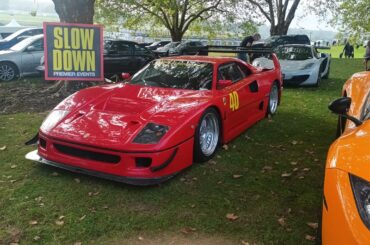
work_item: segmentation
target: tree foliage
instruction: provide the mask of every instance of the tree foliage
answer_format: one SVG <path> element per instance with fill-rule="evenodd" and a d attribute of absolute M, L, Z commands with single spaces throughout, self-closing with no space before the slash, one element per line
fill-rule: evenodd
<path fill-rule="evenodd" d="M 246 10 L 246 14 L 254 13 L 256 18 L 261 16 L 269 22 L 271 26 L 270 31 L 270 35 L 283 35 L 287 34 L 290 25 L 295 16 L 295 13 L 301 1 L 302 0 L 245 0 L 240 2 L 240 8 L 237 8 L 237 10 L 241 8 Z"/>
<path fill-rule="evenodd" d="M 163 26 L 168 30 L 173 41 L 180 41 L 192 25 L 195 25 L 204 22 L 213 18 L 220 13 L 225 12 L 225 5 L 227 0 L 204 0 L 202 1 L 196 0 L 122 0 L 97 0 L 97 6 L 100 17 L 101 15 L 105 20 L 105 22 L 120 19 L 123 21 L 126 27 L 137 29 L 139 27 L 142 29 L 147 28 L 151 29 L 157 26 Z"/>
<path fill-rule="evenodd" d="M 357 34 L 365 32 L 370 32 L 370 0 L 345 0 L 338 4 L 336 9 L 337 14 L 336 14 L 334 19 L 335 23 L 340 25 L 346 32 L 350 31 Z"/>

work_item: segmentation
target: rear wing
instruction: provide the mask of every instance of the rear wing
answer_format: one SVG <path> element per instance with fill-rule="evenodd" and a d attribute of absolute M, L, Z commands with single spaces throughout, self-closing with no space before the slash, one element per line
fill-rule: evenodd
<path fill-rule="evenodd" d="M 207 57 L 209 53 L 225 53 L 242 54 L 246 53 L 250 55 L 253 54 L 254 58 L 259 57 L 267 57 L 272 59 L 274 66 L 274 68 L 280 70 L 280 65 L 279 61 L 272 48 L 266 47 L 261 48 L 253 47 L 228 46 L 212 46 L 210 45 L 203 48 L 199 49 L 199 55 L 207 55 Z"/>

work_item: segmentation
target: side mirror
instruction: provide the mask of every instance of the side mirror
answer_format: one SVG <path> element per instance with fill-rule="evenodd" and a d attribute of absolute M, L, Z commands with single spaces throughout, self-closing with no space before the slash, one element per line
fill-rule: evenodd
<path fill-rule="evenodd" d="M 225 88 L 233 84 L 234 83 L 230 80 L 219 80 L 217 84 L 217 89 L 220 90 Z"/>
<path fill-rule="evenodd" d="M 326 58 L 326 54 L 324 53 L 320 53 L 321 57 L 322 58 Z"/>
<path fill-rule="evenodd" d="M 337 99 L 330 103 L 328 107 L 333 113 L 337 114 L 342 115 L 347 113 L 350 107 L 352 101 L 350 97 L 343 97 L 338 99 Z"/>
<path fill-rule="evenodd" d="M 33 52 L 37 50 L 36 47 L 31 45 L 32 46 L 28 46 L 26 49 L 27 52 Z"/>
<path fill-rule="evenodd" d="M 349 97 L 343 97 L 338 99 L 337 99 L 330 103 L 328 107 L 332 112 L 346 118 L 350 120 L 357 126 L 363 125 L 362 124 L 363 122 L 358 119 L 347 114 L 348 111 L 351 105 L 352 99 Z"/>
<path fill-rule="evenodd" d="M 122 73 L 121 76 L 122 79 L 125 80 L 129 80 L 131 77 L 132 76 L 128 73 Z"/>

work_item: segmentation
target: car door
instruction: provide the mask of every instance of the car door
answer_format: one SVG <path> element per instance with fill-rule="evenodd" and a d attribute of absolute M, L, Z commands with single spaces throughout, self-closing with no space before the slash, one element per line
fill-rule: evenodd
<path fill-rule="evenodd" d="M 37 73 L 36 68 L 40 63 L 40 59 L 44 54 L 44 43 L 42 38 L 41 38 L 28 45 L 26 49 L 25 48 L 21 54 L 21 65 L 20 69 L 22 73 L 26 74 Z M 33 49 L 32 50 L 28 50 L 29 46 L 30 48 L 32 45 Z"/>
<path fill-rule="evenodd" d="M 119 74 L 123 72 L 132 73 L 134 69 L 135 62 L 133 58 L 133 48 L 132 44 L 128 42 L 118 41 L 114 41 L 106 44 L 106 53 L 104 57 L 104 62 L 105 72 L 104 72 L 106 76 L 110 76 L 115 74 Z"/>
<path fill-rule="evenodd" d="M 255 79 L 255 75 L 251 73 L 248 69 L 237 62 L 232 62 L 219 66 L 218 71 L 218 80 L 231 80 L 233 84 L 223 89 L 222 91 L 226 98 L 227 103 L 225 127 L 225 131 L 231 138 L 234 137 L 254 122 L 255 117 L 254 114 L 260 109 L 255 96 L 258 92 L 258 83 Z"/>

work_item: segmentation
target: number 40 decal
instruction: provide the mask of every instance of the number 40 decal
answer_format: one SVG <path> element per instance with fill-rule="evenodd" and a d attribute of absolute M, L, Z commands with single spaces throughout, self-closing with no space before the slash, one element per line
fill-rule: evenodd
<path fill-rule="evenodd" d="M 239 109 L 239 100 L 238 93 L 235 91 L 229 94 L 230 108 L 233 111 L 235 111 Z"/>

